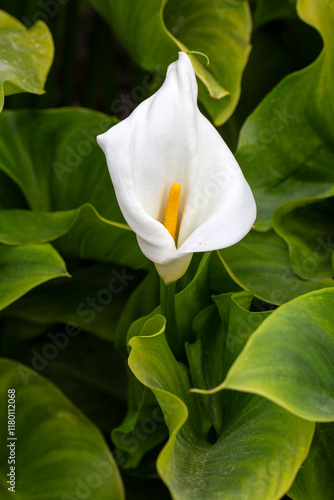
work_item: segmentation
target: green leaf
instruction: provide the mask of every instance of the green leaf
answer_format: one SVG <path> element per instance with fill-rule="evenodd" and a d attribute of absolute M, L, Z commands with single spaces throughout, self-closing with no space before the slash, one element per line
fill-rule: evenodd
<path fill-rule="evenodd" d="M 214 443 L 207 439 L 210 424 L 202 414 L 199 400 L 196 395 L 188 393 L 191 386 L 187 369 L 183 364 L 176 361 L 168 346 L 161 328 L 152 322 L 146 324 L 142 333 L 146 336 L 134 337 L 129 341 L 132 348 L 129 359 L 129 366 L 139 380 L 153 391 L 162 409 L 169 432 L 169 440 L 157 459 L 157 470 L 169 489 L 174 500 L 190 498 L 204 500 L 217 499 L 221 500 L 259 498 L 263 500 L 278 500 L 289 488 L 302 462 L 306 457 L 313 434 L 314 424 L 298 418 L 266 400 L 255 396 L 236 394 L 230 413 L 225 419 L 222 429 Z"/>
<path fill-rule="evenodd" d="M 44 84 L 53 59 L 54 49 L 52 37 L 47 25 L 41 21 L 37 21 L 33 27 L 28 29 L 21 23 L 11 16 L 2 10 L 0 10 L 0 111 L 2 110 L 4 102 L 4 96 L 22 92 L 29 92 L 37 94 L 44 94 Z"/>
<path fill-rule="evenodd" d="M 317 0 L 299 0 L 297 4 L 298 13 L 302 20 L 316 28 L 322 36 L 324 43 L 323 51 L 315 62 L 306 68 L 285 78 L 264 100 L 246 122 L 241 132 L 237 158 L 254 193 L 258 207 L 257 230 L 268 230 L 271 226 L 271 218 L 275 209 L 285 202 L 300 198 L 320 197 L 330 192 L 334 183 L 334 172 L 332 167 L 334 159 L 333 150 L 334 137 L 332 123 L 333 109 L 332 105 L 334 82 L 333 75 L 334 45 L 331 27 L 334 21 L 334 4 L 328 0 L 319 3 Z"/>
<path fill-rule="evenodd" d="M 33 213 L 25 211 L 0 212 L 0 233 L 4 233 L 0 240 L 7 244 L 17 244 L 50 241 L 60 238 L 55 245 L 64 254 L 97 260 L 112 262 L 139 268 L 147 265 L 147 260 L 140 251 L 134 234 L 125 224 L 116 199 L 103 153 L 96 143 L 96 136 L 115 124 L 115 120 L 102 114 L 83 109 L 69 109 L 56 110 L 5 112 L 0 115 L 0 167 L 21 189 Z M 35 134 L 29 133 L 33 129 Z"/>
<path fill-rule="evenodd" d="M 326 423 L 316 424 L 315 432 L 310 451 L 291 488 L 288 493 L 291 500 L 332 500 L 334 489 L 334 469 L 333 465 L 334 449 L 334 423 Z"/>
<path fill-rule="evenodd" d="M 125 369 L 123 361 L 116 351 L 112 342 L 101 340 L 87 333 L 74 324 L 62 324 L 58 321 L 56 325 L 44 325 L 31 322 L 15 317 L 8 317 L 3 320 L 1 331 L 0 356 L 17 361 L 31 368 L 51 381 L 108 437 L 110 433 L 110 428 L 118 426 L 126 412 L 126 388 Z"/>
<path fill-rule="evenodd" d="M 213 392 L 223 389 L 229 389 L 248 392 L 260 395 L 272 401 L 298 416 L 308 420 L 325 422 L 334 420 L 334 380 L 333 373 L 334 343 L 334 289 L 324 289 L 298 298 L 279 308 L 262 324 L 250 338 L 245 347 L 229 371 L 225 379 Z"/>
<path fill-rule="evenodd" d="M 75 210 L 71 211 L 57 212 L 50 213 L 44 212 L 34 212 L 26 210 L 0 210 L 0 242 L 7 245 L 19 245 L 41 243 L 51 242 L 67 233 L 76 221 L 78 214 Z"/>
<path fill-rule="evenodd" d="M 312 199 L 305 199 L 297 200 L 285 203 L 275 211 L 273 219 L 273 224 L 276 231 L 287 243 L 289 247 L 289 254 L 292 267 L 295 273 L 304 280 L 316 281 L 321 280 L 331 279 L 334 275 L 332 263 L 332 258 L 334 246 L 334 230 L 333 226 L 334 206 L 334 198 L 330 197 L 322 200 Z"/>
<path fill-rule="evenodd" d="M 114 194 L 103 152 L 97 145 L 96 136 L 104 132 L 117 122 L 104 114 L 80 108 L 63 108 L 51 110 L 34 110 L 6 111 L 0 115 L 0 168 L 10 176 L 22 190 L 31 209 L 35 211 L 66 210 L 77 208 L 86 202 L 92 204 L 101 215 L 108 218 L 112 213 L 116 222 L 123 222 Z M 34 129 L 34 134 L 29 133 Z"/>
<path fill-rule="evenodd" d="M 16 316 L 40 323 L 49 324 L 60 322 L 74 323 L 84 330 L 99 336 L 107 340 L 114 340 L 116 332 L 116 326 L 131 293 L 140 281 L 141 277 L 128 268 L 111 265 L 99 264 L 71 271 L 71 280 L 64 279 L 45 284 L 30 292 L 6 309 L 5 315 Z"/>
<path fill-rule="evenodd" d="M 101 217 L 97 211 L 90 205 L 82 205 L 76 212 L 77 218 L 75 222 L 68 232 L 54 244 L 60 252 L 67 255 L 89 259 L 100 260 L 107 262 L 130 267 L 134 269 L 148 268 L 151 264 L 148 260 L 142 253 L 137 243 L 136 235 L 127 225 L 120 223 Z M 114 194 L 111 188 L 110 194 L 104 198 L 106 206 Z M 115 211 L 117 216 L 118 207 Z"/>
<path fill-rule="evenodd" d="M 62 253 L 72 256 L 128 265 L 135 269 L 147 266 L 147 260 L 138 248 L 135 235 L 127 225 L 105 219 L 99 215 L 92 205 L 86 203 L 77 209 L 68 211 L 46 212 L 34 212 L 26 210 L 0 210 L 0 242 L 9 245 L 16 245 L 48 242 L 58 240 L 55 244 Z"/>
<path fill-rule="evenodd" d="M 125 0 L 117 1 L 89 0 L 92 4 L 107 20 L 135 62 L 145 69 L 158 72 L 166 71 L 167 65 L 176 60 L 178 51 L 199 51 L 206 54 L 210 60 L 210 65 L 206 68 L 204 57 L 192 55 L 191 59 L 196 73 L 200 81 L 199 98 L 213 118 L 216 125 L 220 125 L 226 121 L 232 113 L 239 98 L 241 77 L 250 49 L 251 18 L 247 1 L 211 0 L 156 0 L 148 2 L 144 0 L 131 4 Z"/>
<path fill-rule="evenodd" d="M 10 247 L 0 244 L 0 310 L 4 308 L 38 285 L 54 278 L 68 276 L 64 261 L 52 246 L 48 244 L 34 245 L 26 245 L 14 247 Z"/>
<path fill-rule="evenodd" d="M 240 286 L 252 292 L 258 297 L 270 303 L 279 305 L 311 291 L 334 286 L 334 280 L 328 277 L 311 279 L 303 279 L 294 273 L 290 263 L 288 247 L 284 241 L 273 230 L 262 233 L 252 230 L 242 241 L 232 247 L 221 250 L 218 253 L 231 276 Z M 320 247 L 314 257 L 319 266 L 324 254 L 332 251 L 326 239 L 323 243 L 319 242 Z M 307 266 L 308 262 L 304 261 L 299 262 L 300 267 Z"/>
<path fill-rule="evenodd" d="M 123 486 L 114 460 L 100 433 L 63 395 L 54 385 L 25 366 L 3 358 L 0 362 L 1 381 L 0 388 L 3 405 L 7 404 L 9 395 L 8 390 L 15 389 L 16 420 L 15 436 L 18 441 L 8 440 L 7 443 L 15 443 L 12 449 L 16 448 L 15 468 L 16 478 L 16 486 L 15 491 L 23 500 L 27 499 L 45 500 L 45 494 L 49 500 L 59 499 L 70 500 L 84 495 L 92 499 L 107 500 L 124 500 Z M 7 491 L 7 475 L 10 467 L 7 462 L 10 448 L 3 446 L 0 453 L 1 475 L 1 496 L 5 499 L 12 498 L 12 492 Z M 7 414 L 2 411 L 1 428 L 7 429 Z"/>

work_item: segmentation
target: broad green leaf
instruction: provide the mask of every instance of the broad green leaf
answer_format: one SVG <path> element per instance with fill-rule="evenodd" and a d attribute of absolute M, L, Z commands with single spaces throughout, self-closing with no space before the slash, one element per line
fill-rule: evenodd
<path fill-rule="evenodd" d="M 120 317 L 132 291 L 140 282 L 142 276 L 127 268 L 114 265 L 99 264 L 72 271 L 70 280 L 66 279 L 58 280 L 45 284 L 30 292 L 6 309 L 5 314 L 18 317 L 45 324 L 61 322 L 68 323 L 74 323 L 82 329 L 108 340 L 114 340 L 118 321 Z"/>
<path fill-rule="evenodd" d="M 276 403 L 295 415 L 308 420 L 328 422 L 334 420 L 334 379 L 333 372 L 334 346 L 334 289 L 324 289 L 300 297 L 279 308 L 264 321 L 250 338 L 245 347 L 229 371 L 224 381 L 209 393 L 224 389 L 229 389 L 248 392 L 260 395 Z"/>
<path fill-rule="evenodd" d="M 250 49 L 251 18 L 247 1 L 211 0 L 155 0 L 151 1 L 139 0 L 134 4 L 123 0 L 116 2 L 112 0 L 89 0 L 110 24 L 118 37 L 130 54 L 133 60 L 145 69 L 159 72 L 166 71 L 167 65 L 175 61 L 179 50 L 186 51 L 193 50 L 203 52 L 210 58 L 210 65 L 206 68 L 204 57 L 191 55 L 191 59 L 196 73 L 200 81 L 199 98 L 213 118 L 216 125 L 220 125 L 226 121 L 232 113 L 239 98 L 241 77 Z"/>
<path fill-rule="evenodd" d="M 136 242 L 135 234 L 125 225 L 114 192 L 103 153 L 96 143 L 96 136 L 115 124 L 115 120 L 102 114 L 83 109 L 69 109 L 56 110 L 5 112 L 0 115 L 0 167 L 21 189 L 33 213 L 25 211 L 9 212 L 2 212 L 0 221 L 2 237 L 0 241 L 10 245 L 31 242 L 51 241 L 61 237 L 55 244 L 62 254 L 129 265 L 135 268 L 146 266 L 148 261 L 142 254 Z M 29 133 L 33 129 L 35 134 Z"/>
<path fill-rule="evenodd" d="M 64 261 L 52 246 L 48 244 L 32 245 L 25 245 L 14 247 L 10 247 L 0 244 L 0 310 L 7 306 L 36 286 L 54 278 L 68 276 Z"/>
<path fill-rule="evenodd" d="M 1 380 L 0 389 L 2 406 L 7 405 L 9 389 L 15 389 L 16 421 L 15 433 L 16 441 L 7 439 L 7 443 L 14 443 L 16 450 L 15 466 L 16 478 L 15 492 L 23 500 L 45 500 L 46 496 L 50 500 L 62 499 L 66 500 L 86 496 L 93 500 L 124 500 L 123 486 L 113 457 L 101 435 L 94 425 L 85 418 L 56 387 L 44 378 L 28 368 L 13 361 L 2 359 L 0 363 Z M 9 471 L 8 457 L 9 448 L 3 446 L 0 451 L 1 477 L 0 491 L 3 500 L 12 498 L 13 493 L 8 491 L 6 482 Z M 1 428 L 7 429 L 6 414 L 2 411 Z"/>
<path fill-rule="evenodd" d="M 67 233 L 76 221 L 78 214 L 75 210 L 71 211 L 55 212 L 50 213 L 46 212 L 34 212 L 27 210 L 0 210 L 0 242 L 7 245 L 17 245 L 41 243 L 51 242 Z"/>
<path fill-rule="evenodd" d="M 114 194 L 103 152 L 97 145 L 96 136 L 104 132 L 115 124 L 115 120 L 102 114 L 81 108 L 65 108 L 45 111 L 39 110 L 6 111 L 0 115 L 0 169 L 7 173 L 17 184 L 24 194 L 30 208 L 35 211 L 45 211 L 70 210 L 78 207 L 85 203 L 91 203 L 102 216 L 114 220 L 118 222 L 123 222 Z"/>
<path fill-rule="evenodd" d="M 331 26 L 334 22 L 334 4 L 328 0 L 321 2 L 317 0 L 299 0 L 296 5 L 300 18 L 318 30 L 322 36 L 324 43 L 324 48 L 316 61 L 306 68 L 285 78 L 264 100 L 246 122 L 241 132 L 237 156 L 256 198 L 258 210 L 257 230 L 268 230 L 271 226 L 271 218 L 275 209 L 285 202 L 296 199 L 322 196 L 332 189 L 334 182 L 334 172 L 332 167 L 334 159 L 333 150 L 334 137 L 332 128 L 334 75 L 334 45 Z"/>
<path fill-rule="evenodd" d="M 0 351 L 0 356 L 12 359 L 26 365 L 53 382 L 105 435 L 109 436 L 111 428 L 119 425 L 126 412 L 126 388 L 125 369 L 123 361 L 116 351 L 112 342 L 99 339 L 87 333 L 75 324 L 68 323 L 64 324 L 42 325 L 15 317 L 7 317 L 2 321 Z M 30 373 L 25 377 L 23 372 L 23 381 L 30 382 Z"/>
<path fill-rule="evenodd" d="M 295 7 L 294 10 L 294 18 L 281 18 L 258 26 L 258 21 L 262 24 L 262 19 L 257 18 L 255 9 L 254 16 L 254 29 L 252 35 L 252 50 L 243 75 L 242 86 L 242 91 L 238 105 L 231 119 L 223 131 L 226 140 L 234 152 L 237 148 L 240 130 L 245 121 L 266 96 L 275 88 L 284 77 L 309 65 L 319 56 L 323 46 L 321 37 L 318 32 L 298 18 Z M 279 9 L 276 10 L 276 5 L 288 5 L 287 0 L 272 0 L 268 2 L 264 0 L 261 4 L 257 0 L 254 5 L 263 7 L 263 13 L 270 16 L 279 16 Z M 232 136 L 233 141 L 228 134 L 229 129 Z"/>
<path fill-rule="evenodd" d="M 334 286 L 334 280 L 330 277 L 306 280 L 296 275 L 291 266 L 287 244 L 272 230 L 265 232 L 257 232 L 252 230 L 242 241 L 232 247 L 219 251 L 218 253 L 231 276 L 240 286 L 252 292 L 258 297 L 270 303 L 277 304 L 282 304 L 301 295 L 315 290 Z M 320 266 L 323 255 L 330 250 L 327 240 L 322 245 L 319 241 L 319 251 L 314 256 Z M 307 262 L 301 261 L 300 266 L 307 266 Z"/>
<path fill-rule="evenodd" d="M 77 215 L 76 221 L 67 233 L 54 243 L 60 252 L 67 255 L 89 259 L 100 260 L 116 264 L 128 266 L 134 269 L 147 268 L 150 266 L 150 262 L 142 253 L 138 245 L 135 233 L 126 225 L 100 216 L 98 212 L 91 206 L 87 205 L 83 205 L 76 211 Z M 112 189 L 110 193 L 104 198 L 106 206 L 113 195 Z"/>
<path fill-rule="evenodd" d="M 291 488 L 288 493 L 291 500 L 332 500 L 334 491 L 334 468 L 333 464 L 334 450 L 334 423 L 322 423 L 316 425 L 315 432 L 310 451 Z"/>
<path fill-rule="evenodd" d="M 308 451 L 313 433 L 314 424 L 298 418 L 266 400 L 255 396 L 237 394 L 221 432 L 214 443 L 207 439 L 210 424 L 202 414 L 199 400 L 196 395 L 189 393 L 190 383 L 188 371 L 185 365 L 176 361 L 168 346 L 161 328 L 152 322 L 146 324 L 142 333 L 146 336 L 134 337 L 129 341 L 132 348 L 129 359 L 129 366 L 141 383 L 153 391 L 162 409 L 169 432 L 169 440 L 158 457 L 157 468 L 160 476 L 168 487 L 174 500 L 184 500 L 190 498 L 205 500 L 221 500 L 259 498 L 263 500 L 278 500 L 287 491 Z"/>
<path fill-rule="evenodd" d="M 302 279 L 313 281 L 331 279 L 334 275 L 332 263 L 332 258 L 334 246 L 334 229 L 333 225 L 334 207 L 334 198 L 330 197 L 322 200 L 306 199 L 297 200 L 285 203 L 275 211 L 273 219 L 273 224 L 276 231 L 287 243 L 289 247 L 289 255 L 292 267 L 295 273 Z"/>
<path fill-rule="evenodd" d="M 44 84 L 53 59 L 54 50 L 52 36 L 45 22 L 39 21 L 32 27 L 28 29 L 20 22 L 2 10 L 0 10 L 0 111 L 2 110 L 4 102 L 4 96 L 22 92 L 29 92 L 37 94 L 44 94 Z"/>
<path fill-rule="evenodd" d="M 126 224 L 111 221 L 101 217 L 91 204 L 85 204 L 77 209 L 65 211 L 49 212 L 39 212 L 24 210 L 0 210 L 0 242 L 9 245 L 16 245 L 48 242 L 58 240 L 54 245 L 65 254 L 82 258 L 99 260 L 122 264 L 127 264 L 133 268 L 147 267 L 147 260 L 140 251 L 136 242 L 135 235 Z"/>

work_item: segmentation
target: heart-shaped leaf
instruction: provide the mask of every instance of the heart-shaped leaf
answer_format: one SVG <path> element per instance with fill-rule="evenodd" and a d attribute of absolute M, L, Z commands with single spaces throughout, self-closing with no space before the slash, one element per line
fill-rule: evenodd
<path fill-rule="evenodd" d="M 125 398 L 126 390 L 125 369 L 123 361 L 116 351 L 112 342 L 103 340 L 87 333 L 73 323 L 39 324 L 16 317 L 12 317 L 3 319 L 1 329 L 0 356 L 17 361 L 31 368 L 51 381 L 108 437 L 110 433 L 110 429 L 119 425 L 126 412 Z M 24 380 L 29 381 L 29 372 Z"/>
<path fill-rule="evenodd" d="M 287 491 L 308 451 L 313 432 L 314 424 L 301 419 L 262 398 L 234 393 L 234 399 L 225 418 L 222 429 L 214 441 L 207 438 L 210 424 L 202 413 L 199 398 L 189 393 L 190 383 L 187 367 L 177 362 L 169 348 L 163 333 L 164 318 L 160 316 L 160 326 L 157 318 L 146 323 L 142 333 L 146 336 L 134 337 L 129 341 L 132 348 L 129 359 L 129 366 L 138 379 L 154 393 L 162 409 L 169 432 L 169 439 L 159 456 L 157 466 L 159 474 L 166 484 L 175 500 L 190 498 L 204 500 L 217 499 L 221 500 L 257 498 L 264 500 L 278 500 Z"/>
<path fill-rule="evenodd" d="M 334 421 L 334 381 L 333 372 L 334 346 L 334 289 L 324 289 L 300 297 L 279 308 L 264 321 L 250 338 L 245 347 L 229 371 L 224 382 L 211 391 L 207 391 L 208 395 L 223 389 L 245 391 L 263 396 L 280 405 L 287 410 L 302 418 L 323 422 Z"/>
<path fill-rule="evenodd" d="M 44 94 L 44 84 L 53 59 L 54 50 L 52 36 L 45 22 L 39 21 L 32 27 L 28 29 L 20 22 L 2 10 L 0 10 L 0 111 L 2 110 L 4 102 L 4 96 L 22 92 L 29 92 L 37 94 Z"/>
<path fill-rule="evenodd" d="M 277 209 L 274 214 L 273 221 L 275 230 L 287 243 L 289 247 L 289 254 L 292 267 L 295 273 L 304 280 L 309 281 L 319 281 L 333 278 L 334 274 L 332 260 L 334 245 L 334 230 L 333 226 L 334 206 L 334 197 L 320 199 L 304 199 L 287 202 Z"/>
<path fill-rule="evenodd" d="M 68 276 L 65 264 L 63 260 L 54 248 L 50 244 L 30 245 L 25 245 L 14 247 L 10 247 L 0 244 L 0 268 L 1 272 L 0 279 L 0 310 L 4 308 L 38 285 L 54 278 Z"/>
<path fill-rule="evenodd" d="M 0 216 L 0 241 L 10 245 L 45 242 L 57 240 L 56 246 L 62 254 L 123 264 L 137 268 L 147 266 L 147 260 L 142 254 L 137 245 L 135 235 L 125 224 L 116 199 L 103 154 L 96 142 L 96 136 L 114 124 L 115 120 L 99 113 L 82 109 L 57 109 L 59 110 L 5 112 L 0 115 L 0 167 L 21 189 L 32 211 L 1 211 Z M 28 133 L 32 128 L 36 133 Z"/>
<path fill-rule="evenodd" d="M 12 465 L 15 473 L 14 490 L 23 500 L 27 499 L 45 500 L 46 496 L 51 500 L 61 499 L 66 500 L 83 497 L 102 500 L 124 500 L 124 492 L 119 473 L 112 455 L 98 430 L 63 395 L 54 385 L 30 369 L 13 361 L 1 359 L 0 364 L 1 380 L 0 389 L 2 402 L 6 402 L 15 390 L 14 406 L 16 414 L 14 435 L 8 435 L 7 446 L 2 447 L 0 453 L 1 475 L 0 491 L 2 499 L 10 499 L 14 493 L 6 488 L 12 485 L 6 483 Z M 8 428 L 7 413 L 2 412 L 0 427 L 4 430 Z M 15 457 L 15 462 L 8 464 L 8 456 Z"/>
<path fill-rule="evenodd" d="M 316 61 L 306 68 L 285 78 L 264 100 L 246 122 L 241 132 L 237 156 L 256 198 L 258 209 L 257 230 L 268 230 L 271 226 L 271 218 L 275 209 L 285 202 L 300 198 L 307 198 L 325 195 L 334 185 L 334 172 L 332 167 L 334 159 L 333 150 L 334 137 L 332 128 L 334 75 L 333 66 L 334 45 L 331 27 L 334 22 L 334 5 L 331 1 L 318 2 L 318 0 L 299 0 L 296 5 L 300 18 L 320 32 L 324 42 L 324 48 Z"/>
<path fill-rule="evenodd" d="M 303 279 L 296 274 L 291 266 L 288 247 L 284 240 L 279 237 L 274 230 L 261 233 L 252 230 L 242 241 L 232 247 L 218 251 L 219 255 L 231 275 L 240 286 L 251 291 L 258 297 L 270 303 L 277 304 L 282 304 L 303 294 L 320 289 L 334 286 L 334 278 L 320 276 L 319 278 L 308 275 L 308 279 Z M 316 244 L 319 253 L 313 253 L 311 264 L 317 263 L 321 266 L 321 261 L 324 255 L 331 255 L 330 245 L 326 244 L 327 240 L 320 239 Z M 309 262 L 304 259 L 297 264 L 302 268 L 308 269 Z M 303 256 L 298 254 L 301 260 Z"/>

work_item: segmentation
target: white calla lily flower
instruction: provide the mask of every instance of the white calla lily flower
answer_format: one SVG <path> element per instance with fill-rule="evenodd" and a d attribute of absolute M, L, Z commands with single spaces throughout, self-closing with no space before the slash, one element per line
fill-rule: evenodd
<path fill-rule="evenodd" d="M 167 284 L 177 280 L 186 272 L 193 253 L 225 248 L 238 242 L 250 231 L 256 216 L 256 205 L 250 188 L 236 160 L 219 134 L 209 121 L 202 115 L 197 106 L 197 86 L 195 74 L 187 53 L 179 52 L 179 59 L 168 67 L 166 79 L 161 88 L 152 96 L 140 104 L 128 118 L 97 138 L 98 143 L 104 151 L 120 208 L 128 224 L 136 234 L 140 248 L 147 258 L 154 262 L 160 275 Z"/>

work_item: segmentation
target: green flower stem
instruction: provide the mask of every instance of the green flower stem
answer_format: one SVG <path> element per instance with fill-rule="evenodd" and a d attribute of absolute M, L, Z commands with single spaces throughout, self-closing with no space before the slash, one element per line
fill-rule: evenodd
<path fill-rule="evenodd" d="M 179 335 L 176 318 L 175 309 L 175 288 L 176 282 L 166 285 L 161 278 L 160 286 L 161 313 L 165 316 L 166 320 L 166 324 L 165 335 L 169 346 L 176 358 L 180 359 L 182 352 L 183 348 L 182 344 L 182 340 Z"/>

